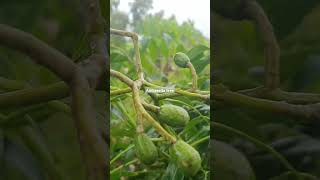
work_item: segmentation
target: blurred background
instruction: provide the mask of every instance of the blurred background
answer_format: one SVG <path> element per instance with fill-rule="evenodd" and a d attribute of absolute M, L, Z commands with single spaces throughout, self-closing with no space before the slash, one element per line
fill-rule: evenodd
<path fill-rule="evenodd" d="M 78 140 L 71 114 L 59 111 L 44 104 L 40 109 L 27 110 L 30 106 L 15 108 L 9 108 L 0 109 L 0 113 L 6 116 L 10 114 L 22 111 L 29 115 L 33 123 L 23 126 L 17 128 L 9 127 L 1 123 L 0 128 L 0 179 L 21 180 L 37 180 L 50 179 L 55 178 L 49 173 L 58 172 L 68 179 L 75 179 L 80 180 L 85 179 L 84 174 L 84 167 L 80 155 Z M 83 7 L 80 1 L 72 0 L 68 1 L 62 0 L 30 0 L 26 1 L 16 0 L 1 0 L 0 5 L 0 24 L 6 24 L 31 34 L 62 52 L 76 62 L 86 58 L 90 54 L 85 29 Z M 16 51 L 0 46 L 0 95 L 14 91 L 19 90 L 19 88 L 42 87 L 60 81 L 52 72 L 36 64 L 28 57 Z M 106 92 L 100 91 L 95 94 L 96 98 L 95 107 L 100 113 L 97 118 L 103 121 L 106 117 L 106 104 L 104 100 Z M 103 11 L 104 18 L 109 19 L 109 2 L 105 0 L 101 0 L 101 7 Z M 13 80 L 24 86 L 19 86 L 13 89 L 6 85 L 7 80 Z M 23 121 L 23 114 L 9 121 L 13 123 Z M 70 98 L 59 100 L 69 107 L 70 103 Z M 52 167 L 48 162 L 54 162 Z"/>
<path fill-rule="evenodd" d="M 145 0 L 147 1 L 141 1 L 139 5 L 145 4 L 149 4 L 149 9 L 147 10 L 149 14 L 154 14 L 159 13 L 163 14 L 163 18 L 169 18 L 172 16 L 174 16 L 179 24 L 181 24 L 185 21 L 193 21 L 194 27 L 204 34 L 205 37 L 210 37 L 210 13 L 209 9 L 210 5 L 210 1 L 205 0 L 193 1 L 177 0 L 173 1 L 167 0 L 154 0 L 150 3 L 152 1 Z M 135 0 L 128 0 L 124 1 L 119 1 L 118 10 L 128 13 L 130 21 L 136 18 L 131 12 L 137 12 L 133 8 L 132 4 Z"/>
<path fill-rule="evenodd" d="M 288 91 L 320 93 L 320 20 L 320 5 L 318 0 L 299 0 L 295 1 L 283 0 L 257 0 L 264 10 L 273 26 L 281 50 L 280 61 L 281 89 Z M 213 24 L 212 37 L 214 46 L 213 65 L 213 80 L 215 84 L 222 83 L 234 91 L 251 88 L 263 85 L 264 77 L 264 48 L 260 36 L 257 32 L 254 24 L 250 21 L 241 19 L 237 8 L 241 1 L 235 0 L 224 1 L 216 0 L 213 6 L 211 20 Z M 303 119 L 289 117 L 285 115 L 267 113 L 245 108 L 232 107 L 214 110 L 214 120 L 223 123 L 247 133 L 273 146 L 288 159 L 297 169 L 320 177 L 320 138 L 319 123 L 305 124 Z M 218 130 L 214 130 L 214 137 L 229 143 L 245 154 L 253 169 L 257 179 L 262 180 L 277 176 L 285 170 L 275 159 L 260 151 L 251 143 L 243 139 Z M 238 173 L 245 173 L 238 163 Z M 234 157 L 237 161 L 238 156 L 230 152 L 229 156 Z M 213 166 L 213 171 L 220 171 Z M 248 169 L 247 174 L 253 174 Z"/>

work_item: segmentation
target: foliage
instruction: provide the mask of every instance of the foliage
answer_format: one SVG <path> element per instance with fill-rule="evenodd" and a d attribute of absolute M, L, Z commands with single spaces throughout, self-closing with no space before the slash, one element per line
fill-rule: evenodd
<path fill-rule="evenodd" d="M 182 69 L 175 65 L 173 59 L 174 55 L 178 52 L 183 52 L 188 55 L 197 72 L 198 78 L 198 89 L 207 93 L 209 86 L 210 67 L 209 62 L 209 42 L 200 32 L 196 30 L 191 22 L 186 22 L 182 24 L 178 24 L 174 17 L 167 19 L 163 18 L 161 13 L 151 14 L 146 13 L 125 26 L 126 28 L 133 29 L 137 32 L 139 39 L 139 49 L 144 78 L 147 82 L 141 90 L 146 90 L 146 88 L 160 88 L 162 87 L 180 89 L 184 92 L 188 92 L 182 89 L 188 89 L 192 88 L 192 81 L 193 77 L 189 69 Z M 139 131 L 139 110 L 136 111 L 135 95 L 131 93 L 131 90 L 125 91 L 129 86 L 112 77 L 111 82 L 111 98 L 110 113 L 111 111 L 110 154 L 111 164 L 110 171 L 112 179 L 118 179 L 121 177 L 130 177 L 130 179 L 173 179 L 177 180 L 188 179 L 188 177 L 170 155 L 169 148 L 173 145 L 154 124 L 149 118 L 143 118 L 143 125 L 144 131 L 152 140 L 155 144 L 159 153 L 159 157 L 155 163 L 151 165 L 146 165 L 140 162 L 135 153 L 135 147 L 131 145 L 137 130 Z M 145 94 L 140 93 L 140 100 L 152 118 L 158 122 L 170 136 L 181 139 L 194 147 L 201 156 L 201 170 L 191 179 L 209 179 L 208 141 L 210 128 L 209 120 L 210 112 L 210 106 L 203 99 L 186 95 L 160 98 L 166 94 L 157 94 L 158 100 L 153 99 L 152 95 Z M 117 40 L 111 37 L 111 69 L 115 70 L 119 72 L 133 80 L 139 81 L 139 76 L 137 75 L 135 49 L 129 39 L 122 38 Z M 157 109 L 165 104 L 171 104 L 182 107 L 189 113 L 190 120 L 185 127 L 173 127 L 163 124 L 158 119 Z M 111 16 L 111 23 L 119 24 L 124 22 Z M 139 8 L 146 8 L 140 12 L 148 12 L 149 4 L 147 7 L 139 6 Z M 120 90 L 124 90 L 122 94 L 112 95 L 116 92 L 120 92 Z M 133 3 L 142 3 L 142 1 L 136 1 Z M 132 5 L 132 7 L 137 7 L 137 5 Z M 118 10 L 113 9 L 114 12 Z"/>

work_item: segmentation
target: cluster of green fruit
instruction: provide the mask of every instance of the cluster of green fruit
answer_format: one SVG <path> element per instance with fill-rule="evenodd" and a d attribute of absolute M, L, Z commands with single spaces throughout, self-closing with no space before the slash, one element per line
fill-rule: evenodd
<path fill-rule="evenodd" d="M 177 141 L 172 143 L 169 149 L 171 160 L 187 174 L 191 176 L 195 175 L 201 168 L 201 158 L 199 152 L 190 145 L 179 138 Z M 163 123 L 172 127 L 177 128 L 177 127 L 182 128 L 186 126 L 190 119 L 188 112 L 184 108 L 174 105 L 169 104 L 165 104 L 159 107 L 159 111 L 156 115 L 158 120 Z M 157 161 L 158 156 L 158 152 L 157 148 L 150 138 L 144 133 L 137 133 L 134 141 L 136 153 L 137 157 L 141 160 L 141 162 L 148 165 L 152 164 Z M 176 65 L 185 69 L 190 61 L 188 56 L 182 53 L 177 53 L 174 58 Z"/>

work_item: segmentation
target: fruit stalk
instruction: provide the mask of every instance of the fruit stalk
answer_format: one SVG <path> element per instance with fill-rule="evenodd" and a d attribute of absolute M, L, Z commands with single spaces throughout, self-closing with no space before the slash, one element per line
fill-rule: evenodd
<path fill-rule="evenodd" d="M 137 110 L 137 111 L 141 111 L 140 112 L 145 119 L 149 121 L 152 125 L 158 132 L 160 134 L 166 139 L 173 143 L 177 142 L 176 141 L 176 138 L 170 134 L 154 119 L 144 108 L 140 100 L 139 90 L 135 84 L 132 88 L 133 96 Z"/>
<path fill-rule="evenodd" d="M 190 70 L 192 75 L 192 87 L 191 91 L 194 92 L 197 90 L 197 85 L 198 87 L 197 83 L 197 79 L 198 79 L 197 73 L 192 63 L 190 62 L 188 62 L 187 66 Z"/>

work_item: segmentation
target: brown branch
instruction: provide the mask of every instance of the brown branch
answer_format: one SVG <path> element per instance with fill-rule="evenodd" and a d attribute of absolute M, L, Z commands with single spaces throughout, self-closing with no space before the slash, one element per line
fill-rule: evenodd
<path fill-rule="evenodd" d="M 114 29 L 110 29 L 110 33 L 113 34 L 121 36 L 126 36 L 131 38 L 133 42 L 135 53 L 135 64 L 139 79 L 143 81 L 144 79 L 144 75 L 143 73 L 141 60 L 139 48 L 138 39 L 139 38 L 137 34 L 132 32 L 125 31 Z"/>
<path fill-rule="evenodd" d="M 108 59 L 108 56 L 104 56 L 100 54 L 93 54 L 85 61 L 81 64 L 84 70 L 84 74 L 89 82 L 91 88 L 95 88 L 102 83 L 106 84 L 106 74 L 107 68 L 106 63 Z M 105 89 L 102 90 L 106 90 L 106 87 Z"/>
<path fill-rule="evenodd" d="M 86 22 L 85 20 L 86 26 L 86 30 L 89 36 L 90 41 L 90 45 L 93 54 L 99 54 L 106 57 L 108 56 L 107 44 L 106 40 L 105 27 L 106 23 L 101 13 L 101 10 L 99 0 L 84 0 L 84 7 L 86 7 Z"/>
<path fill-rule="evenodd" d="M 83 68 L 78 68 L 73 80 L 72 89 L 72 103 L 74 118 L 77 129 L 83 159 L 86 167 L 88 180 L 103 180 L 108 179 L 107 171 L 108 159 L 108 146 L 101 135 L 100 129 L 97 126 L 95 109 L 93 107 L 93 89 L 97 86 L 99 81 L 107 70 L 107 61 L 109 57 L 108 55 L 106 34 L 104 32 L 105 23 L 101 13 L 100 4 L 99 0 L 84 0 L 83 4 L 86 9 L 86 20 L 87 32 L 89 36 L 92 53 L 88 60 L 90 62 Z M 108 130 L 106 129 L 102 131 Z"/>
<path fill-rule="evenodd" d="M 82 155 L 87 171 L 87 180 L 104 180 L 107 176 L 107 164 L 108 160 L 107 153 L 107 144 L 103 140 L 100 133 L 98 127 L 97 129 L 96 115 L 94 112 L 92 98 L 94 92 L 89 83 L 82 74 L 84 73 L 79 68 L 73 79 L 71 88 L 72 100 L 72 109 L 74 117 L 74 121 L 76 126 L 80 144 L 80 148 Z"/>
<path fill-rule="evenodd" d="M 89 63 L 85 66 L 86 74 L 89 80 L 91 87 L 96 87 L 101 80 L 104 76 L 107 70 L 107 62 L 109 57 L 108 53 L 107 44 L 107 35 L 105 32 L 105 25 L 106 23 L 104 19 L 101 14 L 101 10 L 99 0 L 84 0 L 84 7 L 86 7 L 86 30 L 89 36 L 90 46 L 93 54 L 89 57 L 88 61 Z"/>
<path fill-rule="evenodd" d="M 0 96 L 0 107 L 1 109 L 8 108 L 15 108 L 19 107 L 32 105 L 47 102 L 53 100 L 57 100 L 61 99 L 66 98 L 71 95 L 70 94 L 70 89 L 68 85 L 62 81 L 52 84 L 46 86 L 38 87 L 30 87 L 30 85 L 20 82 L 13 80 L 4 80 L 7 81 L 5 82 L 10 81 L 10 84 L 6 84 L 6 85 L 1 82 L 0 81 L 0 86 L 6 86 L 6 89 L 10 91 L 11 92 L 2 93 Z"/>
<path fill-rule="evenodd" d="M 280 49 L 277 40 L 273 31 L 273 27 L 263 9 L 259 4 L 259 3 L 254 0 L 245 0 L 246 4 L 246 8 L 245 11 L 247 18 L 251 19 L 254 22 L 263 42 L 265 49 L 265 87 L 271 89 L 273 89 L 279 87 L 280 81 L 279 73 L 280 67 L 279 59 L 280 53 Z"/>
<path fill-rule="evenodd" d="M 300 105 L 290 104 L 286 102 L 278 101 L 274 101 L 265 99 L 261 99 L 230 91 L 221 85 L 216 85 L 212 88 L 214 88 L 214 99 L 224 103 L 240 107 L 255 109 L 260 111 L 264 111 L 274 113 L 278 113 L 306 119 L 310 121 L 316 120 L 320 120 L 320 114 L 318 110 L 320 107 L 320 103 L 314 104 L 304 105 Z"/>
<path fill-rule="evenodd" d="M 71 81 L 74 72 L 77 66 L 67 57 L 61 53 L 57 50 L 47 45 L 47 44 L 36 38 L 30 34 L 24 32 L 6 25 L 0 24 L 0 44 L 19 51 L 29 56 L 37 63 L 46 67 L 52 71 L 63 80 L 68 83 Z"/>
<path fill-rule="evenodd" d="M 135 82 L 123 74 L 117 71 L 110 69 L 110 75 L 117 78 L 124 83 L 131 87 L 133 87 L 133 83 Z"/>
<path fill-rule="evenodd" d="M 273 90 L 267 89 L 263 87 L 257 87 L 257 88 L 241 90 L 237 92 L 244 94 L 245 94 L 249 96 L 260 98 L 268 99 L 278 101 L 284 101 L 293 104 L 311 104 L 320 103 L 320 94 L 312 93 L 291 92 L 284 91 L 280 89 L 275 89 Z"/>

